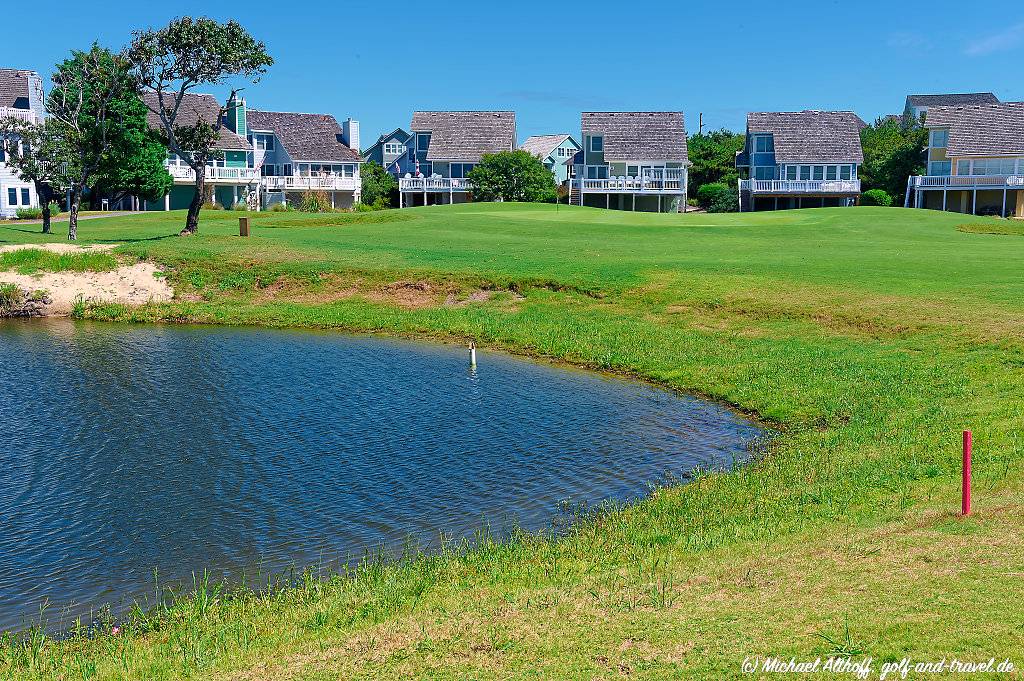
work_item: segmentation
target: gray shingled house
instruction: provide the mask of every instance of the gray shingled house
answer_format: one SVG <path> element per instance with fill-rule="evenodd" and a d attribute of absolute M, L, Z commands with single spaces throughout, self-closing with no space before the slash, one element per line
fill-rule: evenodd
<path fill-rule="evenodd" d="M 324 191 L 329 197 L 333 208 L 349 208 L 360 201 L 361 187 L 360 166 L 363 160 L 358 152 L 359 140 L 359 123 L 350 118 L 340 125 L 332 115 L 321 114 L 261 111 L 253 109 L 248 112 L 248 138 L 253 148 L 253 163 L 260 173 L 263 192 L 262 206 L 297 201 L 305 191 Z"/>
<path fill-rule="evenodd" d="M 519 148 L 540 159 L 546 168 L 552 172 L 557 185 L 563 185 L 570 177 L 574 157 L 581 149 L 580 145 L 570 134 L 556 134 L 552 135 L 541 135 L 528 137 Z"/>
<path fill-rule="evenodd" d="M 579 205 L 627 210 L 667 212 L 686 211 L 686 206 L 689 163 L 684 118 L 682 112 L 583 112 L 581 116 L 583 150 L 574 157 L 574 179 L 571 186 L 570 201 Z"/>
<path fill-rule="evenodd" d="M 940 107 L 997 104 L 1001 101 L 992 93 L 986 92 L 984 93 L 959 93 L 937 94 L 913 94 L 907 96 L 905 106 L 904 115 L 916 121 L 920 119 L 922 115 L 926 115 L 929 109 L 933 107 Z"/>
<path fill-rule="evenodd" d="M 923 125 L 929 130 L 927 153 L 927 175 L 911 177 L 908 182 L 907 206 L 956 211 L 963 213 L 1024 217 L 1024 102 L 1004 103 L 930 108 Z"/>
<path fill-rule="evenodd" d="M 399 180 L 400 206 L 406 206 L 464 202 L 472 200 L 472 186 L 466 177 L 483 155 L 514 150 L 516 146 L 515 113 L 510 111 L 416 111 L 413 116 L 410 128 L 412 136 L 405 161 L 405 171 Z"/>
<path fill-rule="evenodd" d="M 44 116 L 43 84 L 39 75 L 33 71 L 10 69 L 0 69 L 0 118 L 16 118 L 23 121 L 32 122 L 41 121 Z M 6 164 L 5 152 L 0 145 L 0 217 L 14 217 L 18 208 L 37 207 L 38 201 L 34 184 L 23 180 L 17 173 Z"/>
<path fill-rule="evenodd" d="M 858 170 L 863 161 L 860 132 L 866 125 L 859 116 L 849 111 L 827 111 L 808 110 L 796 112 L 748 112 L 745 147 L 737 154 L 736 163 L 739 174 L 740 211 L 809 207 L 848 206 L 857 203 L 861 190 Z"/>

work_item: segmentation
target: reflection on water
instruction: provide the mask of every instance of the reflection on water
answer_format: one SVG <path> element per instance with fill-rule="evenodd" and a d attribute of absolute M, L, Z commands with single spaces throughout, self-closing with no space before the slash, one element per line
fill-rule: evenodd
<path fill-rule="evenodd" d="M 729 465 L 760 430 L 724 408 L 636 383 L 485 352 L 471 370 L 466 349 L 332 333 L 173 326 L 124 326 L 54 320 L 0 322 L 0 419 L 5 431 L 0 450 L 0 629 L 23 626 L 47 598 L 54 617 L 100 603 L 122 604 L 151 591 L 154 567 L 164 582 L 190 581 L 193 572 L 229 577 L 347 559 L 382 546 L 397 547 L 412 538 L 423 544 L 435 542 L 439 532 L 464 537 L 486 523 L 499 530 L 515 522 L 534 530 L 549 525 L 561 500 L 594 503 L 643 495 L 651 482 L 700 467 Z"/>

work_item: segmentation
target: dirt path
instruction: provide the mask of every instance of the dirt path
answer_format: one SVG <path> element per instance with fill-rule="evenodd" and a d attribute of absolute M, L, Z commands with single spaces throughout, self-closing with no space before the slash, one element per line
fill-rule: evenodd
<path fill-rule="evenodd" d="M 52 302 L 46 308 L 47 316 L 63 316 L 69 314 L 78 298 L 88 301 L 121 303 L 131 305 L 168 301 L 173 297 L 173 290 L 165 279 L 156 277 L 159 270 L 153 263 L 138 263 L 108 272 L 54 272 L 31 274 L 21 274 L 11 271 L 0 271 L 0 283 L 13 283 L 28 292 L 46 289 Z M 0 247 L 0 252 L 29 248 L 38 248 L 59 253 L 98 251 L 106 251 L 116 248 L 114 244 L 97 245 L 82 247 L 72 244 L 57 243 L 53 244 L 26 244 Z"/>

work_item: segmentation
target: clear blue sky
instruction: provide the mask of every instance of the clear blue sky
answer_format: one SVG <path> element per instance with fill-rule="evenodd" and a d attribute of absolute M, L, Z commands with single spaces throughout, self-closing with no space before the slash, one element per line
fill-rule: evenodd
<path fill-rule="evenodd" d="M 899 112 L 907 93 L 992 91 L 1005 101 L 1024 100 L 1024 82 L 1019 69 L 1024 57 L 1024 8 L 1019 1 L 972 3 L 933 1 L 923 5 L 868 0 L 833 2 L 597 2 L 446 0 L 436 3 L 250 1 L 238 4 L 239 14 L 224 12 L 225 2 L 55 1 L 42 14 L 37 2 L 6 2 L 0 39 L 0 65 L 37 70 L 47 78 L 55 61 L 95 40 L 114 49 L 128 43 L 132 29 L 161 25 L 174 16 L 186 14 L 237 19 L 266 44 L 277 62 L 261 82 L 245 91 L 250 106 L 263 109 L 331 113 L 340 120 L 350 115 L 361 120 L 363 147 L 382 132 L 408 125 L 414 109 L 515 109 L 520 140 L 533 133 L 578 132 L 580 110 L 684 110 L 688 130 L 696 131 L 698 112 L 703 112 L 706 126 L 742 130 L 748 110 L 852 109 L 869 121 L 881 114 Z"/>

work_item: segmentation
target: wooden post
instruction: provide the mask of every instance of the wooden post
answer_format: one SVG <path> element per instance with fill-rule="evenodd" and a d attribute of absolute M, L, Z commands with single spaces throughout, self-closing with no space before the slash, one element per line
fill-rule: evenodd
<path fill-rule="evenodd" d="M 242 237 L 250 237 L 250 217 L 239 217 L 239 235 Z"/>
<path fill-rule="evenodd" d="M 972 432 L 968 430 L 963 431 L 963 450 L 962 473 L 962 515 L 965 516 L 969 515 L 971 511 L 971 496 Z"/>

